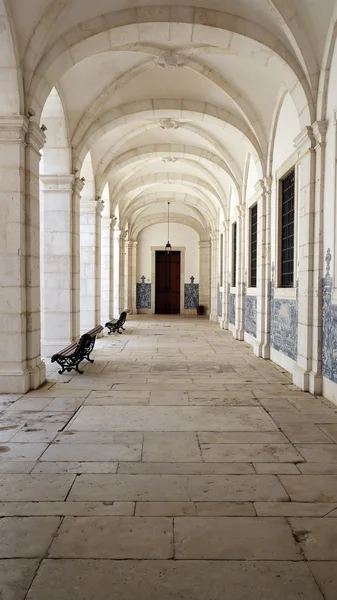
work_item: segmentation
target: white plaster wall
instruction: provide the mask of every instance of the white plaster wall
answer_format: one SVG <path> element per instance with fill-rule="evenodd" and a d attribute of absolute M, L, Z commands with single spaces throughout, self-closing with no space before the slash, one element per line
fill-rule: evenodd
<path fill-rule="evenodd" d="M 246 190 L 246 201 L 250 199 L 255 193 L 255 191 L 254 187 L 259 179 L 256 167 L 252 157 L 250 159 L 247 181 Z"/>
<path fill-rule="evenodd" d="M 324 202 L 324 235 L 323 239 L 324 249 L 324 258 L 329 247 L 332 255 L 332 269 L 331 273 L 336 279 L 336 261 L 337 249 L 335 245 L 336 212 L 337 192 L 337 168 L 336 164 L 337 134 L 337 128 L 334 124 L 337 111 L 337 43 L 335 47 L 331 66 L 330 77 L 327 100 L 327 117 L 328 125 L 326 139 L 326 158 L 325 179 Z M 334 218 L 331 218 L 334 210 Z M 336 280 L 334 283 L 336 287 Z"/>
<path fill-rule="evenodd" d="M 170 225 L 170 242 L 172 246 L 182 247 L 186 247 L 185 262 L 185 283 L 190 283 L 190 277 L 194 275 L 196 284 L 199 280 L 199 235 L 192 229 L 185 225 L 174 223 Z M 161 246 L 165 247 L 167 240 L 167 224 L 163 223 L 150 226 L 141 231 L 138 237 L 137 262 L 137 282 L 140 282 L 140 278 L 144 275 L 147 281 L 151 281 L 151 246 Z"/>

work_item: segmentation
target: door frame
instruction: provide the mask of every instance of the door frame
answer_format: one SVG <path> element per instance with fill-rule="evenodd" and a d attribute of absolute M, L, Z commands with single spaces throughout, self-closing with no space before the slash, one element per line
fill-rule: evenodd
<path fill-rule="evenodd" d="M 151 313 L 155 315 L 155 301 L 156 279 L 156 251 L 165 251 L 165 246 L 151 246 L 151 283 L 152 281 L 151 290 Z M 184 314 L 184 294 L 185 272 L 185 257 L 186 247 L 182 247 L 172 246 L 172 251 L 180 251 L 180 314 Z"/>

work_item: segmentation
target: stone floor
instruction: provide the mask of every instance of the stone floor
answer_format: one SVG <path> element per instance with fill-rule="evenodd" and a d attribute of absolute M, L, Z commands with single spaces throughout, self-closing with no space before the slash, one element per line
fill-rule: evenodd
<path fill-rule="evenodd" d="M 316 600 L 337 600 L 337 407 L 294 388 L 287 374 L 270 363 L 254 357 L 248 345 L 234 341 L 231 336 L 203 318 L 135 318 L 127 321 L 127 330 L 120 336 L 104 336 L 96 345 L 94 364 L 85 366 L 85 374 L 59 375 L 53 365 L 49 365 L 49 382 L 42 388 L 23 397 L 0 396 L 0 600 Z"/>

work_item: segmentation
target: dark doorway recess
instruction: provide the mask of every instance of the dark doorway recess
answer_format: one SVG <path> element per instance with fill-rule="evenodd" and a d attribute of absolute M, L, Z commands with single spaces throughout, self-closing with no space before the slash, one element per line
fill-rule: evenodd
<path fill-rule="evenodd" d="M 180 314 L 180 251 L 172 251 L 168 256 L 165 251 L 156 251 L 156 273 L 155 296 L 155 314 Z"/>

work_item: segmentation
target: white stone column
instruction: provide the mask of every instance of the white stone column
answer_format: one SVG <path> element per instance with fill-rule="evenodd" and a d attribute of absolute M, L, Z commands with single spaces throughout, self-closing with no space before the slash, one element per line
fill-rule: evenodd
<path fill-rule="evenodd" d="M 257 215 L 258 219 L 257 232 L 257 306 L 256 341 L 253 347 L 253 350 L 257 357 L 269 358 L 270 354 L 269 341 L 269 321 L 266 317 L 269 313 L 270 280 L 268 267 L 270 260 L 270 254 L 268 248 L 268 241 L 270 233 L 268 231 L 268 202 L 266 185 L 263 180 L 259 180 L 255 186 L 255 191 L 258 195 L 257 204 Z"/>
<path fill-rule="evenodd" d="M 71 237 L 72 249 L 71 253 L 72 271 L 71 281 L 72 289 L 72 339 L 77 340 L 80 335 L 80 254 L 80 203 L 81 195 L 84 185 L 84 179 L 75 176 L 72 188 L 73 193 L 72 200 L 72 214 Z"/>
<path fill-rule="evenodd" d="M 314 208 L 313 271 L 313 295 L 312 318 L 312 358 L 311 369 L 309 373 L 309 391 L 313 394 L 321 394 L 323 385 L 322 374 L 322 283 L 324 259 L 323 252 L 323 225 L 324 186 L 325 166 L 325 153 L 326 141 L 327 121 L 322 122 L 315 122 L 312 127 L 316 142 L 315 147 L 316 158 L 315 175 L 315 204 Z"/>
<path fill-rule="evenodd" d="M 101 250 L 101 321 L 103 325 L 113 317 L 113 275 L 114 259 L 113 234 L 114 220 L 108 217 L 102 217 L 101 222 L 101 235 L 102 239 Z"/>
<path fill-rule="evenodd" d="M 229 255 L 230 257 L 229 248 L 229 222 L 227 219 L 224 223 L 223 240 L 223 285 L 222 308 L 222 323 L 221 325 L 223 329 L 227 330 L 229 326 L 229 300 L 228 295 L 229 273 Z"/>
<path fill-rule="evenodd" d="M 43 223 L 41 257 L 41 299 L 43 306 L 41 318 L 42 340 L 42 356 L 50 356 L 74 340 L 79 332 L 74 321 L 72 297 L 73 293 L 73 252 L 77 247 L 73 243 L 73 187 L 75 182 L 74 175 L 70 174 L 64 175 L 41 175 L 41 200 L 43 215 Z M 76 336 L 73 335 L 75 330 Z"/>
<path fill-rule="evenodd" d="M 238 340 L 242 341 L 244 338 L 244 268 L 245 246 L 245 205 L 236 205 L 237 227 L 237 257 L 236 264 L 237 262 L 236 285 L 236 299 L 235 322 L 235 328 L 233 332 L 233 337 Z"/>
<path fill-rule="evenodd" d="M 121 231 L 119 238 L 119 312 L 123 311 L 127 308 L 125 304 L 127 300 L 127 289 L 125 285 L 126 277 L 127 263 L 126 259 L 127 233 L 126 231 Z"/>
<path fill-rule="evenodd" d="M 297 171 L 298 179 L 296 185 L 298 192 L 298 208 L 297 212 L 298 218 L 298 351 L 297 362 L 293 371 L 293 383 L 305 391 L 309 390 L 309 375 L 312 369 L 312 354 L 313 334 L 312 330 L 313 288 L 314 227 L 315 211 L 315 149 L 316 141 L 311 127 L 305 127 L 294 141 L 298 156 Z"/>
<path fill-rule="evenodd" d="M 114 250 L 113 253 L 113 311 L 112 315 L 117 318 L 121 311 L 119 309 L 119 279 L 120 259 L 119 261 L 120 253 L 120 231 L 116 222 L 113 231 L 113 246 Z"/>
<path fill-rule="evenodd" d="M 23 393 L 30 389 L 37 389 L 45 381 L 45 366 L 40 357 L 40 306 L 39 207 L 39 170 L 40 150 L 45 142 L 45 135 L 39 127 L 24 117 L 9 117 L 0 119 L 0 279 L 1 283 L 0 306 L 0 393 Z"/>
<path fill-rule="evenodd" d="M 100 311 L 101 307 L 100 297 L 101 291 L 101 213 L 104 207 L 101 200 L 80 203 L 80 254 L 81 292 L 80 296 L 81 300 L 81 333 L 85 332 L 97 325 L 101 323 Z"/>
<path fill-rule="evenodd" d="M 210 320 L 218 322 L 218 295 L 219 273 L 219 231 L 214 231 L 210 233 L 211 241 L 211 305 Z"/>
<path fill-rule="evenodd" d="M 130 311 L 130 314 L 137 314 L 136 301 L 136 293 L 137 261 L 137 250 L 138 242 L 134 240 L 130 240 L 128 243 L 128 307 Z"/>
<path fill-rule="evenodd" d="M 209 239 L 205 240 L 199 240 L 199 250 L 200 254 L 199 261 L 199 304 L 205 306 L 205 314 L 210 315 L 210 308 L 211 280 L 211 274 L 210 270 L 211 264 L 211 244 Z"/>

